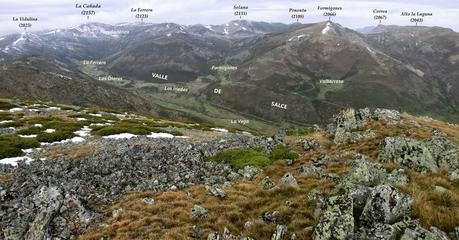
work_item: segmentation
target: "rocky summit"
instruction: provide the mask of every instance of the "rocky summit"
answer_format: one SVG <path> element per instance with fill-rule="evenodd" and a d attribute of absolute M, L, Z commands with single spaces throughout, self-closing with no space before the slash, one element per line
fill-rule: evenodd
<path fill-rule="evenodd" d="M 339 112 L 328 126 L 316 126 L 306 131 L 287 132 L 271 136 L 263 136 L 201 124 L 177 122 L 129 113 L 119 113 L 51 103 L 2 100 L 0 118 L 0 239 L 71 239 L 261 239 L 284 240 L 307 239 L 321 240 L 336 239 L 459 239 L 459 126 L 425 117 L 418 117 L 388 109 L 347 109 Z"/>

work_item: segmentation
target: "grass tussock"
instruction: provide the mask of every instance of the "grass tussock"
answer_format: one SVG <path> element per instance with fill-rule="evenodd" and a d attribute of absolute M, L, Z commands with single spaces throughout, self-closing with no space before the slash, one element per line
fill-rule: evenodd
<path fill-rule="evenodd" d="M 426 227 L 435 226 L 447 232 L 453 231 L 455 227 L 459 224 L 459 183 L 449 181 L 445 176 L 445 172 L 441 171 L 436 173 L 423 174 L 412 171 L 408 171 L 410 179 L 410 183 L 405 186 L 399 186 L 400 189 L 413 196 L 414 200 L 412 211 L 413 217 L 419 218 L 423 226 Z M 436 186 L 442 187 L 437 189 Z"/>

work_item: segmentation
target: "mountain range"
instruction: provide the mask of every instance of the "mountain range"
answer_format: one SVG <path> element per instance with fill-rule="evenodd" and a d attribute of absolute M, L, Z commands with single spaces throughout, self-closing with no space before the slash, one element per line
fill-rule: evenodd
<path fill-rule="evenodd" d="M 290 24 L 242 21 L 233 21 L 223 25 L 180 25 L 172 23 L 150 24 L 124 24 L 112 25 L 97 23 L 89 23 L 74 28 L 8 35 L 0 38 L 0 66 L 9 73 L 1 75 L 2 86 L 11 86 L 0 90 L 1 95 L 38 98 L 42 96 L 67 103 L 101 103 L 103 107 L 124 108 L 170 117 L 211 122 L 219 125 L 255 131 L 271 131 L 279 127 L 304 126 L 318 122 L 324 123 L 338 110 L 349 107 L 383 107 L 450 120 L 459 119 L 459 34 L 450 29 L 438 27 L 376 26 L 361 33 L 342 26 L 334 22 L 322 22 L 310 24 Z M 63 94 L 56 88 L 19 88 L 38 79 L 44 79 L 39 85 L 47 85 L 46 80 L 59 82 L 59 89 L 69 89 L 73 92 L 76 85 L 88 86 L 83 90 L 88 96 Z M 58 75 L 73 76 L 71 81 Z M 109 89 L 102 93 L 99 89 Z"/>

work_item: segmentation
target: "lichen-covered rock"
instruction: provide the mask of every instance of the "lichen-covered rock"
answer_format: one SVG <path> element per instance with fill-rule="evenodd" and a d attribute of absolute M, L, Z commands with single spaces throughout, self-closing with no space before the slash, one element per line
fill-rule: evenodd
<path fill-rule="evenodd" d="M 317 140 L 313 139 L 305 139 L 303 143 L 303 147 L 305 151 L 310 151 L 315 150 L 321 147 L 320 143 Z"/>
<path fill-rule="evenodd" d="M 325 205 L 325 202 L 323 194 L 320 190 L 314 189 L 310 191 L 307 196 L 309 201 L 315 201 L 316 203 L 316 207 L 314 210 L 314 216 L 318 218 L 323 209 Z"/>
<path fill-rule="evenodd" d="M 39 207 L 38 211 L 26 234 L 25 235 L 24 239 L 28 240 L 43 239 L 50 239 L 51 235 L 50 224 L 53 219 L 53 217 L 60 209 L 63 203 L 63 198 L 62 191 L 56 187 L 42 187 L 37 194 L 33 197 L 33 201 L 35 205 Z"/>
<path fill-rule="evenodd" d="M 459 166 L 459 148 L 451 141 L 447 137 L 442 134 L 436 133 L 430 140 L 425 143 L 427 148 L 430 152 L 433 157 L 436 161 L 439 167 L 447 168 L 452 169 L 457 169 Z"/>
<path fill-rule="evenodd" d="M 264 190 L 268 190 L 273 188 L 274 186 L 275 188 L 275 183 L 272 181 L 271 180 L 269 177 L 270 176 L 266 176 L 262 181 L 262 186 Z"/>
<path fill-rule="evenodd" d="M 279 211 L 273 211 L 271 212 L 267 212 L 263 213 L 261 217 L 264 222 L 275 222 L 279 219 L 281 215 Z"/>
<path fill-rule="evenodd" d="M 300 174 L 303 175 L 308 175 L 320 178 L 323 174 L 322 170 L 321 168 L 316 166 L 312 164 L 305 164 L 301 166 L 300 170 Z"/>
<path fill-rule="evenodd" d="M 247 181 L 251 181 L 260 171 L 261 173 L 261 169 L 254 167 L 250 166 L 246 166 L 244 169 L 240 169 L 239 172 L 239 174 L 243 176 L 243 179 Z"/>
<path fill-rule="evenodd" d="M 211 186 L 206 185 L 205 187 L 206 191 L 209 195 L 218 197 L 223 198 L 226 196 L 226 192 L 217 184 L 215 184 Z"/>
<path fill-rule="evenodd" d="M 369 109 L 368 108 L 356 110 L 351 108 L 350 108 L 340 112 L 335 118 L 335 122 L 337 127 L 339 128 L 341 127 L 347 130 L 354 129 L 355 129 L 362 126 L 371 118 L 371 114 Z"/>
<path fill-rule="evenodd" d="M 283 176 L 279 181 L 279 185 L 286 185 L 294 187 L 298 187 L 298 183 L 294 176 L 289 172 L 288 172 L 283 175 Z"/>
<path fill-rule="evenodd" d="M 209 234 L 207 238 L 207 240 L 223 240 L 223 237 L 221 236 L 220 235 L 218 232 L 213 232 Z"/>
<path fill-rule="evenodd" d="M 352 143 L 356 143 L 360 142 L 364 140 L 367 140 L 372 139 L 376 137 L 376 134 L 370 129 L 363 131 L 359 131 L 351 132 L 349 138 L 350 142 Z"/>
<path fill-rule="evenodd" d="M 271 240 L 286 240 L 287 234 L 287 226 L 283 225 L 277 225 L 275 230 L 271 238 Z"/>
<path fill-rule="evenodd" d="M 434 227 L 432 227 L 428 230 L 418 225 L 414 228 L 406 228 L 403 234 L 400 238 L 400 240 L 416 240 L 420 239 L 431 240 L 449 240 L 447 234 L 440 230 Z"/>
<path fill-rule="evenodd" d="M 324 165 L 329 162 L 332 161 L 332 158 L 327 155 L 321 155 L 317 157 L 312 157 L 311 160 L 315 166 L 320 166 Z"/>
<path fill-rule="evenodd" d="M 208 213 L 208 210 L 203 207 L 198 205 L 194 205 L 191 210 L 191 217 L 193 220 L 206 218 Z"/>
<path fill-rule="evenodd" d="M 372 117 L 378 120 L 384 120 L 390 123 L 395 123 L 399 121 L 400 121 L 400 112 L 395 110 L 385 109 L 377 108 L 374 112 Z"/>
<path fill-rule="evenodd" d="M 345 142 L 349 139 L 351 135 L 349 131 L 348 133 L 344 127 L 337 127 L 335 131 L 334 139 L 333 141 L 336 145 L 340 145 L 340 144 Z"/>
<path fill-rule="evenodd" d="M 404 185 L 408 183 L 409 182 L 409 178 L 408 177 L 405 173 L 405 170 L 403 169 L 395 169 L 390 172 L 390 173 L 386 175 L 386 179 L 385 177 L 384 182 L 386 184 L 395 184 Z"/>
<path fill-rule="evenodd" d="M 448 173 L 447 176 L 450 181 L 458 181 L 459 179 L 459 169 L 455 169 L 457 170 L 454 170 Z"/>
<path fill-rule="evenodd" d="M 355 239 L 362 239 L 381 240 L 395 240 L 397 239 L 398 229 L 391 225 L 390 224 L 376 223 L 375 225 L 370 228 L 361 228 L 356 234 Z"/>
<path fill-rule="evenodd" d="M 150 205 L 154 204 L 155 200 L 153 198 L 145 197 L 147 198 L 142 198 L 142 199 L 141 201 L 146 204 L 149 205 Z"/>
<path fill-rule="evenodd" d="M 413 139 L 409 138 L 397 137 L 388 137 L 384 139 L 383 148 L 378 157 L 379 160 L 383 162 L 394 162 L 398 164 L 420 172 L 436 171 L 438 169 L 437 164 L 435 160 L 426 146 L 423 142 Z"/>
<path fill-rule="evenodd" d="M 386 175 L 385 171 L 380 164 L 374 164 L 367 161 L 363 159 L 360 159 L 355 162 L 352 168 L 346 176 L 344 177 L 343 182 L 346 182 L 359 185 L 370 186 L 375 186 L 381 183 L 385 179 Z"/>
<path fill-rule="evenodd" d="M 372 190 L 363 210 L 360 218 L 362 225 L 367 226 L 372 226 L 377 223 L 382 223 L 391 224 L 401 220 L 404 217 L 410 215 L 413 199 L 396 188 L 389 185 L 381 185 L 376 187 Z"/>
<path fill-rule="evenodd" d="M 313 239 L 316 240 L 346 239 L 352 239 L 353 235 L 354 228 L 353 205 L 353 201 L 351 197 L 347 195 L 340 195 L 338 196 L 334 196 L 329 198 L 327 202 L 327 208 L 323 215 L 322 215 L 318 224 L 314 230 Z"/>

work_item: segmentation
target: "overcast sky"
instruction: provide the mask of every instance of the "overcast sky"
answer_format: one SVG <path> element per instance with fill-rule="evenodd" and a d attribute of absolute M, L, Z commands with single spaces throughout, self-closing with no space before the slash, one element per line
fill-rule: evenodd
<path fill-rule="evenodd" d="M 433 12 L 433 17 L 426 17 L 421 25 L 449 27 L 459 32 L 459 0 L 345 0 L 325 1 L 317 0 L 313 1 L 305 0 L 242 0 L 238 1 L 222 0 L 88 0 L 84 1 L 64 0 L 0 0 L 0 36 L 21 31 L 17 22 L 12 21 L 13 17 L 35 17 L 40 20 L 32 25 L 31 31 L 37 31 L 51 29 L 71 27 L 90 22 L 100 22 L 113 24 L 118 23 L 138 21 L 130 11 L 131 7 L 153 8 L 154 10 L 147 22 L 157 23 L 166 22 L 172 22 L 182 24 L 219 24 L 238 19 L 234 14 L 233 5 L 238 4 L 249 6 L 247 20 L 290 23 L 294 22 L 288 10 L 290 8 L 304 8 L 308 10 L 304 18 L 301 22 L 305 23 L 323 21 L 329 19 L 322 16 L 322 12 L 317 10 L 317 6 L 339 6 L 343 8 L 333 20 L 348 28 L 359 28 L 378 24 L 373 18 L 373 8 L 389 10 L 388 20 L 383 24 L 411 25 L 410 18 L 400 16 L 401 11 L 408 11 Z M 103 7 L 88 20 L 80 14 L 81 9 L 75 7 L 75 3 L 98 3 Z"/>

